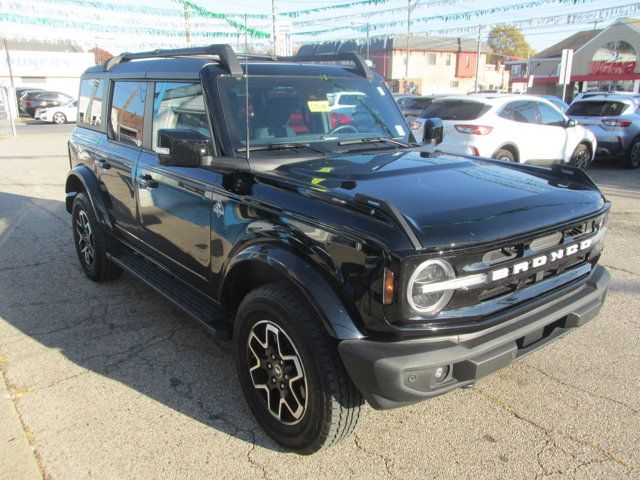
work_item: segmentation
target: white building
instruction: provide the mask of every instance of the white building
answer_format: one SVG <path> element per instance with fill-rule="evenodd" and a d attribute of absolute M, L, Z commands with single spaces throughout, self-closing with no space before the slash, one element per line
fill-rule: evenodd
<path fill-rule="evenodd" d="M 31 41 L 7 41 L 8 59 L 4 49 L 0 50 L 0 86 L 11 87 L 10 73 L 7 62 L 10 61 L 14 84 L 15 88 L 26 87 L 31 87 L 63 92 L 75 97 L 78 93 L 80 75 L 89 67 L 95 65 L 94 54 L 84 52 L 82 48 L 76 45 L 61 43 L 50 43 Z"/>

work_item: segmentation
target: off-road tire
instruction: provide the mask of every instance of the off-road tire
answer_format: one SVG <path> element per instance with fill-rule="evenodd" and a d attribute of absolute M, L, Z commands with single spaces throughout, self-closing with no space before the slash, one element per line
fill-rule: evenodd
<path fill-rule="evenodd" d="M 492 156 L 493 159 L 503 160 L 504 161 L 515 162 L 515 158 L 513 154 L 513 153 L 508 150 L 504 149 L 498 149 Z"/>
<path fill-rule="evenodd" d="M 310 454 L 335 444 L 348 436 L 356 426 L 363 402 L 362 396 L 351 381 L 339 357 L 336 340 L 329 335 L 312 306 L 293 286 L 285 282 L 264 285 L 247 294 L 238 308 L 234 330 L 234 351 L 240 384 L 248 404 L 259 423 L 272 438 L 285 448 L 304 454 Z M 272 414 L 267 406 L 266 393 L 254 386 L 250 371 L 255 357 L 249 352 L 248 341 L 252 335 L 265 321 L 283 332 L 292 343 L 302 365 L 306 383 L 305 408 L 297 424 L 288 425 Z"/>
<path fill-rule="evenodd" d="M 588 148 L 585 144 L 579 144 L 574 151 L 569 161 L 570 165 L 586 170 L 588 169 L 591 163 L 591 154 Z"/>
<path fill-rule="evenodd" d="M 633 140 L 628 150 L 625 155 L 624 160 L 624 164 L 625 168 L 632 169 L 638 168 L 640 165 L 640 138 L 635 138 L 637 139 Z"/>
<path fill-rule="evenodd" d="M 74 242 L 79 261 L 86 275 L 92 280 L 98 282 L 111 281 L 116 279 L 121 275 L 122 271 L 119 267 L 110 261 L 107 256 L 108 247 L 110 240 L 96 217 L 92 206 L 88 198 L 85 193 L 78 193 L 74 200 L 72 212 L 72 226 Z M 91 244 L 93 252 L 92 256 L 92 261 L 89 261 L 87 256 L 83 250 L 86 243 L 82 244 L 83 236 L 80 232 L 85 233 L 84 240 Z M 84 226 L 88 220 L 91 234 L 87 235 Z"/>

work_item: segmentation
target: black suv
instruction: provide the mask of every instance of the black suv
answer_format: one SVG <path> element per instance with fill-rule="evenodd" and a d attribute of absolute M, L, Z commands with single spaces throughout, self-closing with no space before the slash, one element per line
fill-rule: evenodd
<path fill-rule="evenodd" d="M 73 237 L 82 268 L 93 281 L 114 280 L 124 270 L 148 284 L 207 327 L 216 337 L 233 340 L 239 380 L 250 408 L 266 431 L 283 446 L 308 454 L 345 438 L 355 427 L 363 400 L 379 410 L 411 404 L 466 386 L 586 323 L 598 313 L 607 292 L 609 273 L 598 263 L 606 230 L 609 205 L 586 173 L 573 167 L 542 168 L 480 158 L 421 152 L 384 82 L 357 54 L 280 58 L 238 58 L 229 46 L 123 54 L 83 73 L 76 128 L 69 143 L 70 169 L 66 183 L 66 208 L 72 214 Z M 344 93 L 355 100 L 347 109 L 334 101 Z M 427 140 L 441 138 L 436 122 L 426 133 Z"/>

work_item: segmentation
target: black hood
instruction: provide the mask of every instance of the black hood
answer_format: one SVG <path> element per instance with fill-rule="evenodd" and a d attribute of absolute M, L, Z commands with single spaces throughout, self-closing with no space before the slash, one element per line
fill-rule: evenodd
<path fill-rule="evenodd" d="M 305 161 L 281 166 L 273 173 L 293 179 L 351 202 L 356 202 L 358 194 L 376 198 L 394 205 L 410 225 L 423 248 L 455 247 L 501 240 L 576 220 L 598 212 L 606 205 L 605 199 L 586 175 L 568 167 L 568 175 L 561 174 L 560 170 L 505 164 L 501 162 L 444 154 L 429 154 L 417 151 L 386 151 L 382 153 L 353 154 Z"/>

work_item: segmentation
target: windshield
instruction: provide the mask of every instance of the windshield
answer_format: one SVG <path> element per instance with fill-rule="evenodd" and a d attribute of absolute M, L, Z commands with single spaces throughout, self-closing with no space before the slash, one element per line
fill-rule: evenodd
<path fill-rule="evenodd" d="M 448 100 L 444 101 L 434 101 L 420 116 L 423 118 L 439 118 L 443 120 L 473 120 L 477 119 L 489 110 L 491 107 L 482 103 L 460 100 Z"/>
<path fill-rule="evenodd" d="M 617 116 L 622 114 L 628 105 L 622 102 L 610 101 L 600 101 L 594 100 L 592 101 L 582 101 L 572 104 L 566 112 L 567 115 L 580 116 Z"/>
<path fill-rule="evenodd" d="M 394 101 L 387 91 L 380 83 L 357 78 L 334 78 L 326 76 L 314 77 L 250 76 L 248 89 L 249 135 L 251 147 L 276 144 L 333 142 L 382 137 L 408 141 L 409 130 Z M 236 149 L 245 147 L 247 102 L 244 78 L 232 77 L 220 77 L 218 82 L 225 120 L 229 128 L 229 133 Z"/>

